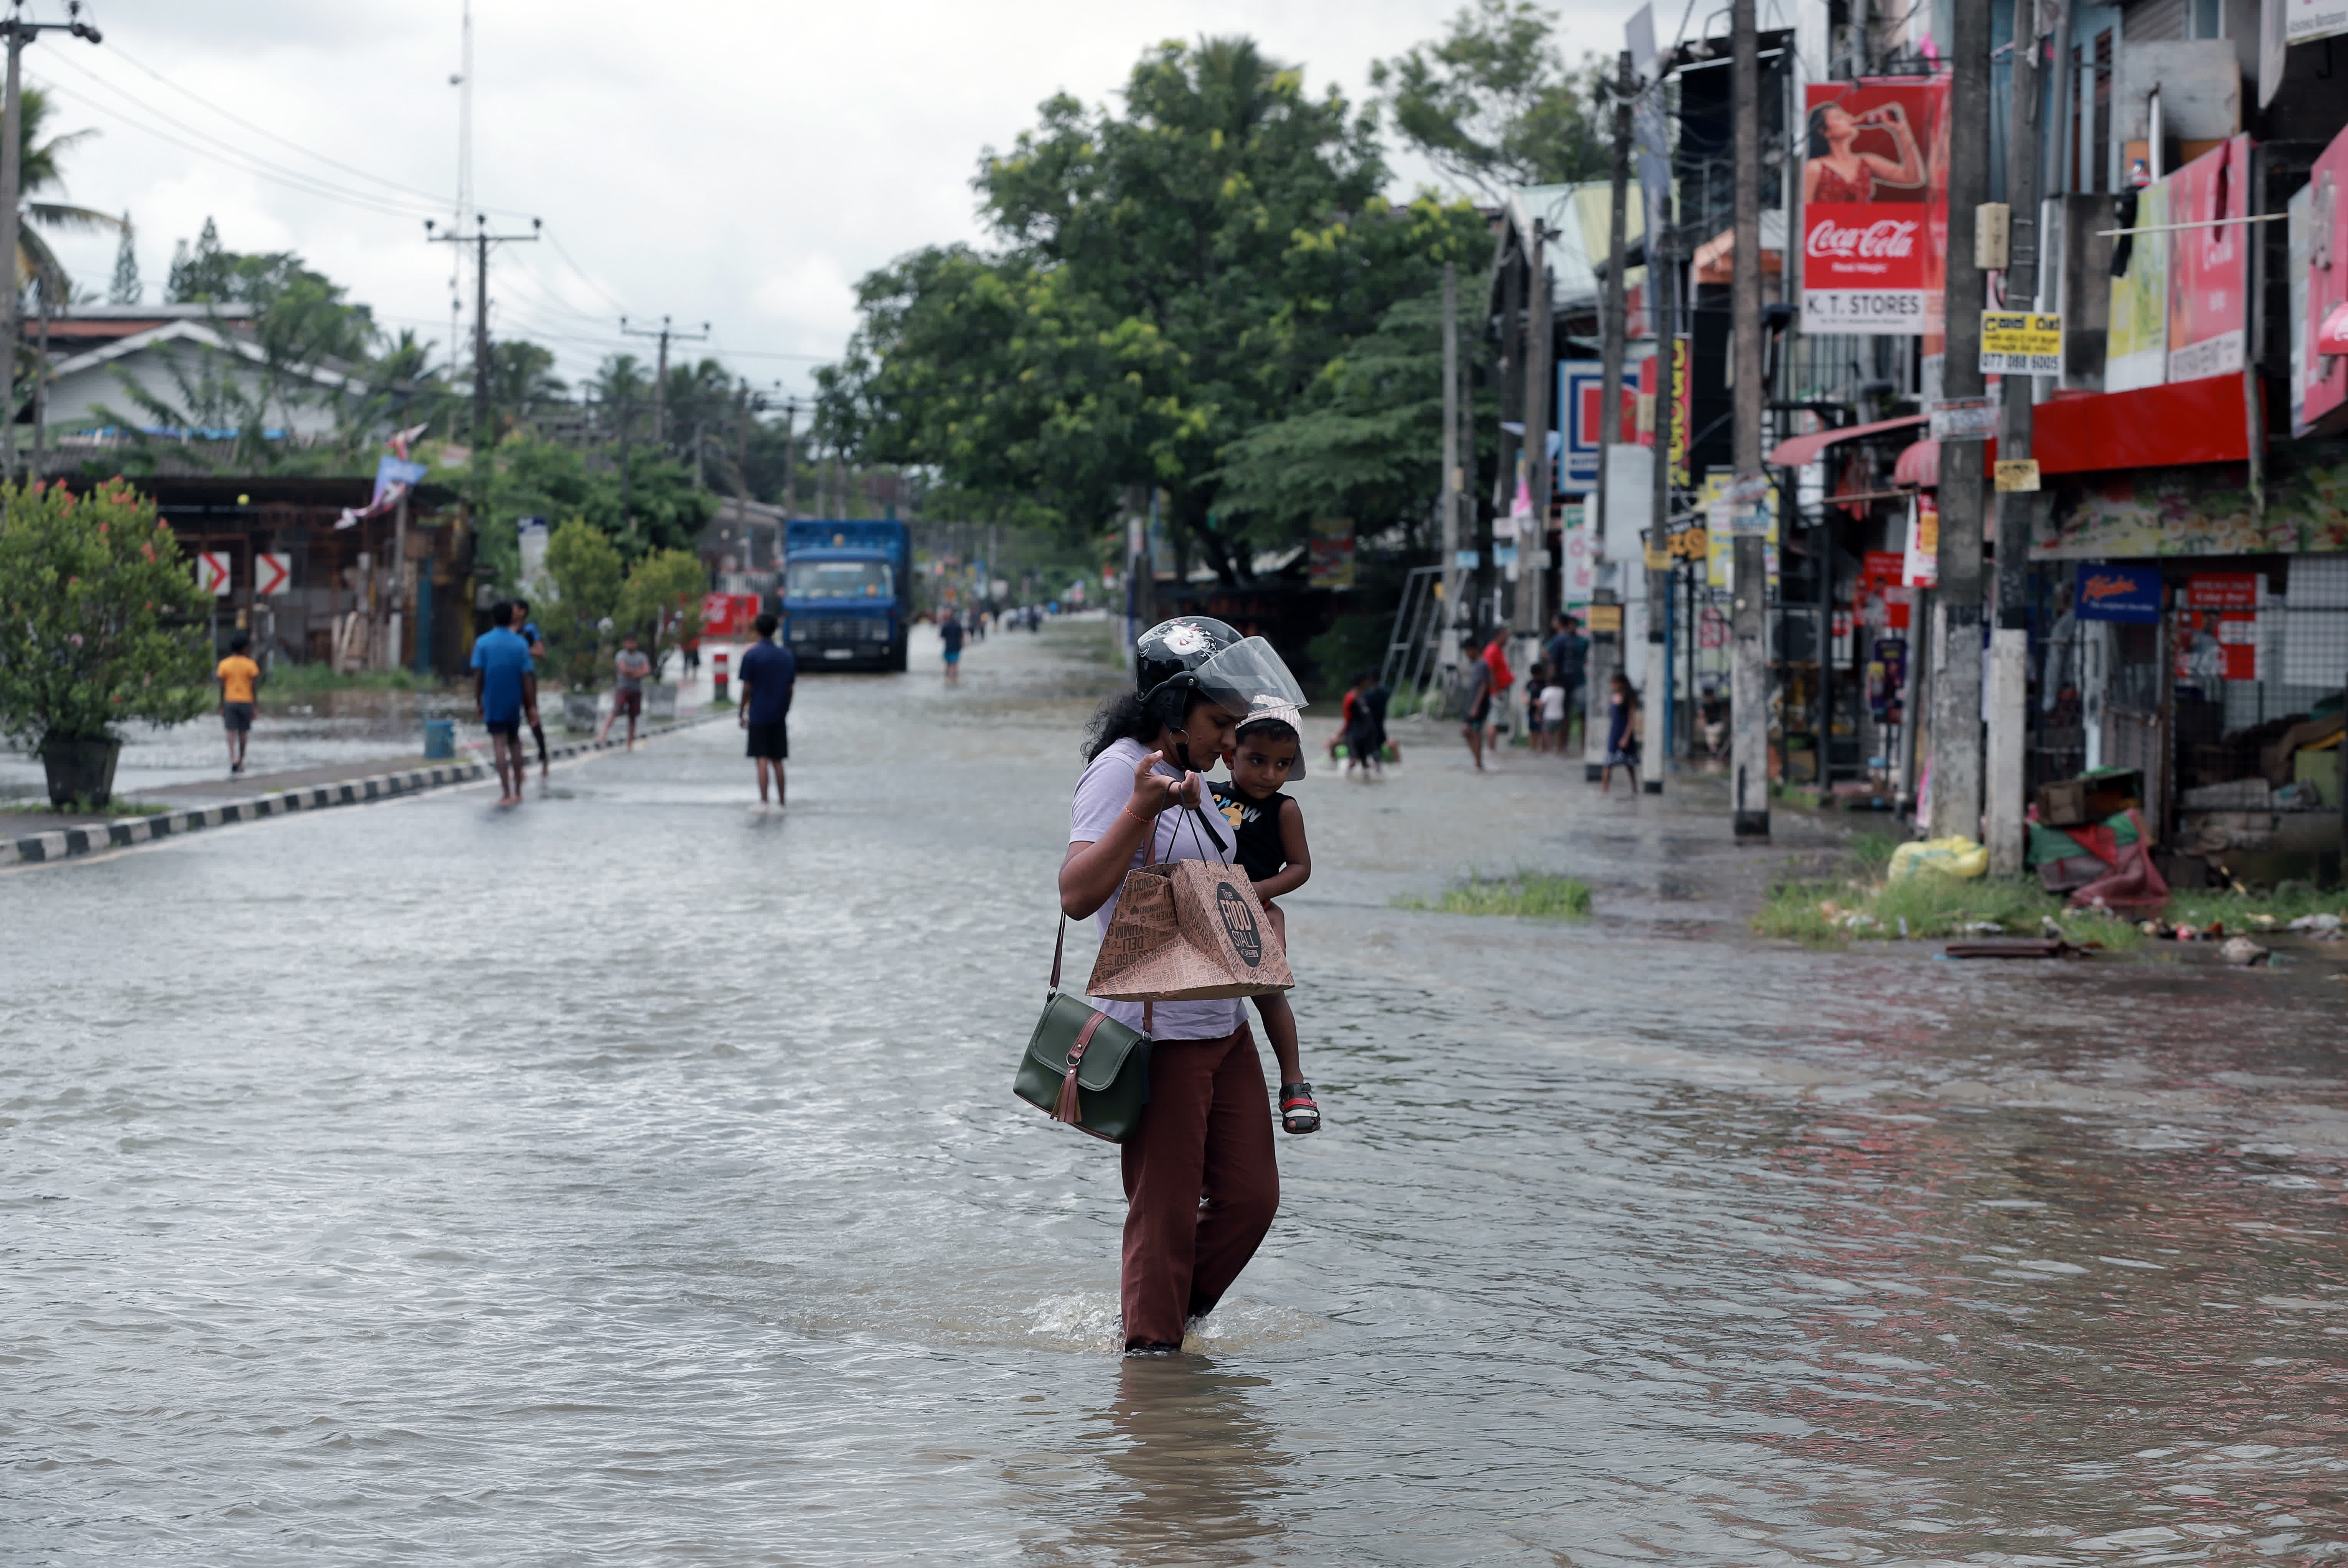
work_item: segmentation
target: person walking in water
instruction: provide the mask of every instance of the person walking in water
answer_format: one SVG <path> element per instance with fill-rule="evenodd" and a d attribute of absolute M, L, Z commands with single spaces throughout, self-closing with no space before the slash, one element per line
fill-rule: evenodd
<path fill-rule="evenodd" d="M 614 657 L 615 682 L 613 708 L 598 734 L 598 742 L 606 737 L 614 722 L 624 713 L 627 719 L 626 749 L 632 751 L 643 706 L 643 682 L 651 672 L 651 660 L 638 649 L 638 638 L 633 632 L 623 635 L 622 650 Z"/>
<path fill-rule="evenodd" d="M 1120 1288 L 1124 1343 L 1128 1353 L 1179 1352 L 1189 1321 L 1210 1312 L 1253 1255 L 1277 1213 L 1279 1187 L 1267 1093 L 1256 1045 L 1237 999 L 1153 1003 L 1148 1105 L 1119 1153 L 1128 1200 Z M 1200 771 L 1219 760 L 1239 722 L 1266 700 L 1302 708 L 1304 696 L 1271 645 L 1209 618 L 1183 617 L 1154 626 L 1135 641 L 1136 688 L 1107 700 L 1095 716 L 1084 748 L 1088 764 L 1074 793 L 1067 853 L 1057 880 L 1063 914 L 1108 928 L 1127 872 L 1148 860 L 1193 859 L 1230 863 L 1230 833 L 1200 815 L 1210 804 Z M 1093 999 L 1096 1009 L 1138 1030 L 1144 1026 L 1144 1003 Z"/>
<path fill-rule="evenodd" d="M 534 664 L 547 656 L 541 629 L 530 618 L 530 604 L 526 600 L 518 599 L 514 601 L 514 625 L 530 654 Z M 534 694 L 524 716 L 534 741 L 541 770 L 542 784 L 551 777 L 551 764 L 544 731 Z"/>
<path fill-rule="evenodd" d="M 221 689 L 221 710 L 232 776 L 243 774 L 247 743 L 256 711 L 256 687 L 263 676 L 259 666 L 250 656 L 251 638 L 241 631 L 232 638 L 228 654 L 218 662 L 215 673 Z"/>
<path fill-rule="evenodd" d="M 520 804 L 522 800 L 527 769 L 519 737 L 523 713 L 537 704 L 534 666 L 528 646 L 512 629 L 515 617 L 513 603 L 501 601 L 491 610 L 492 629 L 475 641 L 471 656 L 477 710 L 492 740 L 495 764 L 501 789 L 499 804 Z"/>
<path fill-rule="evenodd" d="M 767 804 L 771 770 L 775 805 L 785 804 L 785 765 L 788 751 L 787 723 L 796 679 L 796 655 L 772 640 L 780 621 L 770 612 L 756 617 L 757 639 L 741 659 L 736 678 L 741 688 L 736 720 L 747 733 L 747 754 L 755 761 L 761 806 Z"/>
<path fill-rule="evenodd" d="M 1639 697 L 1624 675 L 1617 671 L 1610 677 L 1609 718 L 1605 759 L 1601 779 L 1601 794 L 1610 793 L 1612 770 L 1619 765 L 1626 770 L 1633 794 L 1638 793 L 1641 731 L 1641 706 Z"/>
<path fill-rule="evenodd" d="M 1481 657 L 1470 660 L 1460 671 L 1459 700 L 1463 721 L 1462 734 L 1473 759 L 1476 772 L 1485 773 L 1484 759 L 1485 736 L 1492 701 L 1491 671 Z"/>
<path fill-rule="evenodd" d="M 959 616 L 951 610 L 942 614 L 938 625 L 942 642 L 945 682 L 950 684 L 958 684 L 958 668 L 964 641 L 965 630 Z"/>

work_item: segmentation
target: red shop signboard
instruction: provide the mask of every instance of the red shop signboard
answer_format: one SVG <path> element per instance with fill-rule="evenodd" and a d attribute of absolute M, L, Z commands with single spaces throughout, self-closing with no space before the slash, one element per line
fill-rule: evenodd
<path fill-rule="evenodd" d="M 2168 381 L 2176 383 L 2241 371 L 2245 361 L 2249 238 L 2246 234 L 2252 143 L 2249 136 L 2238 136 L 2198 158 L 2170 176 L 2169 222 L 2183 225 L 2170 233 Z"/>
<path fill-rule="evenodd" d="M 2256 572 L 2197 573 L 2189 578 L 2177 614 L 2178 624 L 2174 640 L 2176 680 L 2205 691 L 2221 681 L 2252 682 L 2261 680 L 2260 616 L 2264 579 Z"/>

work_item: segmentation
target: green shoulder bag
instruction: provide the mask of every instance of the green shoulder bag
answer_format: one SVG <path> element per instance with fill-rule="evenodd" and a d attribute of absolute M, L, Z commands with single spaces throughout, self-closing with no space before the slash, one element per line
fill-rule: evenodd
<path fill-rule="evenodd" d="M 1123 1143 L 1135 1132 L 1148 1101 L 1151 1009 L 1145 1002 L 1143 1031 L 1137 1031 L 1095 1009 L 1086 999 L 1060 990 L 1066 918 L 1056 933 L 1049 993 L 1043 1012 L 1019 1061 L 1014 1089 L 1018 1097 L 1083 1132 L 1113 1143 Z"/>

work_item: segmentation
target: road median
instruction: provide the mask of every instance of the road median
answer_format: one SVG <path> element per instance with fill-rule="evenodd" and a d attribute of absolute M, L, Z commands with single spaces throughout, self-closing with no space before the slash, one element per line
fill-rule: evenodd
<path fill-rule="evenodd" d="M 493 777 L 490 764 L 479 761 L 455 761 L 426 767 L 408 768 L 263 793 L 242 798 L 171 810 L 160 815 L 71 826 L 0 839 L 0 866 L 52 863 L 157 842 L 218 826 L 403 797 Z M 549 747 L 549 761 L 575 759 L 625 746 L 623 738 L 572 742 Z M 637 734 L 639 743 L 712 722 L 715 716 L 692 718 Z"/>

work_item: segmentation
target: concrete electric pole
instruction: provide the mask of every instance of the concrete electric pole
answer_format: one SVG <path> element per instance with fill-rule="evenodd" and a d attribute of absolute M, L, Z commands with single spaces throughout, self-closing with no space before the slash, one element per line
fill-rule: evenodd
<path fill-rule="evenodd" d="M 1597 438 L 1601 463 L 1594 517 L 1585 511 L 1585 526 L 1591 539 L 1603 538 L 1607 511 L 1617 502 L 1612 492 L 1615 449 L 1620 444 L 1627 336 L 1627 292 L 1625 279 L 1627 243 L 1627 208 L 1632 145 L 1632 101 L 1637 85 L 1632 54 L 1626 49 L 1620 54 L 1613 98 L 1609 243 L 1601 327 L 1601 410 Z M 1604 712 L 1604 701 L 1592 680 L 1584 696 L 1583 754 L 1586 775 L 1591 770 L 1597 718 Z M 1588 681 L 1591 668 L 1585 661 L 1584 676 Z M 1650 279 L 1656 272 L 1650 261 Z"/>
<path fill-rule="evenodd" d="M 1546 224 L 1537 216 L 1528 263 L 1525 370 L 1522 407 L 1530 502 L 1529 537 L 1520 528 L 1518 539 L 1517 631 L 1538 648 L 1545 629 L 1546 573 L 1542 564 L 1554 479 L 1549 440 L 1553 423 L 1562 429 L 1562 410 L 1555 408 L 1550 388 L 1554 378 L 1552 295 L 1546 264 Z M 1539 702 L 1528 681 L 1521 689 L 1528 701 Z M 1528 671 L 1537 654 L 1527 651 L 1521 660 Z"/>
<path fill-rule="evenodd" d="M 1931 713 L 1931 835 L 1977 839 L 1982 832 L 1982 630 L 1984 501 L 1982 431 L 1974 425 L 1969 439 L 1944 435 L 1940 443 L 1938 571 Z M 1990 0 L 1954 0 L 1952 45 L 1951 121 L 1942 399 L 1979 399 L 1984 392 L 1978 351 L 1985 279 L 1976 258 L 1977 209 L 1986 200 L 1990 127 Z"/>
<path fill-rule="evenodd" d="M 2005 491 L 1996 495 L 1998 577 L 1992 647 L 1986 787 L 1987 842 L 1993 876 L 2021 876 L 2025 868 L 2027 690 L 2026 559 L 2040 496 L 2035 491 Z M 2035 134 L 2039 108 L 2036 6 L 2016 5 L 2013 37 L 2012 111 L 2014 133 L 2009 135 L 2007 161 L 2008 252 L 2004 260 L 2004 308 L 2031 309 L 2036 293 L 2040 137 Z M 2034 379 L 2009 374 L 2001 418 L 1999 456 L 2002 460 L 2033 457 Z"/>
<path fill-rule="evenodd" d="M 704 322 L 700 333 L 689 334 L 674 331 L 666 315 L 662 318 L 662 326 L 656 331 L 630 328 L 624 316 L 620 321 L 622 335 L 658 339 L 656 371 L 654 388 L 654 442 L 656 452 L 666 449 L 664 398 L 670 342 L 705 342 L 710 334 L 710 323 Z"/>
<path fill-rule="evenodd" d="M 1462 580 L 1457 563 L 1460 543 L 1460 511 L 1466 483 L 1459 442 L 1461 416 L 1457 277 L 1456 262 L 1446 261 L 1443 273 L 1444 426 L 1440 497 L 1441 557 L 1441 600 L 1437 609 L 1438 639 L 1437 683 L 1447 697 L 1459 663 L 1459 619 Z"/>
<path fill-rule="evenodd" d="M 541 220 L 533 218 L 530 234 L 492 235 L 486 229 L 486 215 L 476 214 L 477 234 L 469 237 L 458 232 L 436 233 L 436 220 L 425 220 L 428 241 L 474 246 L 477 251 L 476 302 L 473 389 L 475 449 L 483 451 L 495 443 L 489 426 L 489 340 L 487 323 L 487 267 L 489 246 L 499 243 L 534 241 L 540 238 Z"/>
<path fill-rule="evenodd" d="M 1760 158 L 1758 56 L 1755 0 L 1733 0 L 1731 13 L 1734 165 L 1733 352 L 1733 483 L 1729 509 L 1733 518 L 1732 692 L 1732 826 L 1738 841 L 1765 841 L 1769 837 L 1768 678 L 1766 611 L 1768 589 L 1765 537 L 1746 522 L 1768 498 L 1761 458 L 1765 392 L 1762 378 L 1762 266 L 1759 212 Z M 1661 402 L 1658 398 L 1658 458 L 1663 458 Z"/>
<path fill-rule="evenodd" d="M 5 471 L 13 479 L 15 466 L 15 415 L 18 402 L 15 387 L 16 354 L 22 342 L 18 309 L 21 281 L 15 274 L 20 242 L 21 167 L 23 142 L 20 54 L 44 32 L 66 32 L 96 45 L 103 41 L 98 28 L 79 19 L 80 0 L 70 0 L 67 23 L 37 23 L 24 19 L 21 0 L 12 0 L 9 15 L 0 25 L 6 45 L 5 106 L 0 106 L 0 253 L 11 273 L 9 286 L 0 290 L 0 343 L 6 343 L 9 374 Z"/>

